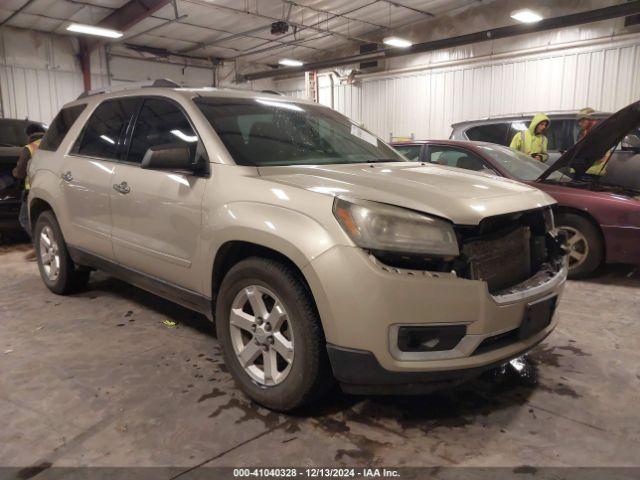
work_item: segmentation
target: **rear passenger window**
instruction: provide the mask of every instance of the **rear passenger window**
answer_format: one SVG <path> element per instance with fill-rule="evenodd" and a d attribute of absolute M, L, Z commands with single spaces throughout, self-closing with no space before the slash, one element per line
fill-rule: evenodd
<path fill-rule="evenodd" d="M 153 146 L 167 144 L 176 144 L 189 146 L 192 162 L 196 157 L 196 152 L 198 148 L 199 139 L 184 113 L 177 105 L 170 101 L 154 98 L 150 98 L 145 100 L 136 122 L 127 159 L 132 162 L 141 163 L 147 149 Z"/>
<path fill-rule="evenodd" d="M 497 123 L 493 124 L 483 125 L 471 128 L 466 133 L 466 135 L 469 140 L 494 143 L 504 145 L 508 145 L 507 135 L 509 127 L 509 125 L 505 123 Z"/>
<path fill-rule="evenodd" d="M 64 138 L 76 120 L 86 107 L 86 104 L 82 104 L 64 108 L 57 114 L 51 125 L 42 140 L 39 148 L 42 150 L 55 151 L 58 149 Z"/>
<path fill-rule="evenodd" d="M 90 117 L 85 126 L 82 134 L 76 143 L 73 151 L 79 155 L 118 160 L 120 156 L 122 143 L 127 128 L 139 102 L 137 99 L 120 99 L 118 100 L 108 100 L 99 105 Z"/>

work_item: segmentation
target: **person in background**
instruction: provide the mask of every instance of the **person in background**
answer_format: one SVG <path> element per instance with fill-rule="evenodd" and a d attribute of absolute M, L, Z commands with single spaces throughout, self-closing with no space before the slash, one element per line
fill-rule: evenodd
<path fill-rule="evenodd" d="M 29 124 L 26 129 L 26 134 L 28 138 L 28 144 L 22 150 L 17 163 L 12 172 L 13 176 L 20 181 L 24 180 L 24 189 L 22 195 L 22 201 L 19 216 L 19 223 L 31 239 L 31 228 L 29 224 L 28 213 L 28 193 L 30 188 L 28 176 L 28 168 L 29 162 L 39 147 L 41 140 L 45 133 L 43 127 L 37 124 Z M 27 257 L 33 261 L 35 258 L 35 252 L 31 252 Z"/>
<path fill-rule="evenodd" d="M 516 133 L 511 141 L 510 148 L 526 154 L 542 162 L 546 162 L 549 158 L 547 151 L 548 140 L 545 133 L 551 123 L 548 116 L 542 113 L 538 113 L 533 118 L 528 129 Z"/>
<path fill-rule="evenodd" d="M 581 109 L 578 113 L 577 118 L 577 122 L 580 129 L 580 132 L 578 137 L 578 141 L 585 137 L 597 124 L 598 120 L 592 117 L 596 110 L 588 107 Z"/>
<path fill-rule="evenodd" d="M 578 138 L 578 141 L 582 140 L 598 123 L 597 119 L 593 117 L 595 110 L 589 107 L 579 110 L 577 117 L 577 121 L 580 131 Z M 605 166 L 611 152 L 607 152 L 602 158 L 593 163 L 593 164 L 586 172 L 587 175 L 592 175 L 601 176 L 605 174 Z"/>

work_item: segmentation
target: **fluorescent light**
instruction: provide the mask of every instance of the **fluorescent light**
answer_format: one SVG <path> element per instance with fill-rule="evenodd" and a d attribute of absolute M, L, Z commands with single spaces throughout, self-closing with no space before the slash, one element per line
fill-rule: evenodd
<path fill-rule="evenodd" d="M 303 65 L 303 62 L 298 60 L 284 58 L 279 61 L 279 65 L 294 67 L 298 67 Z"/>
<path fill-rule="evenodd" d="M 413 43 L 409 40 L 398 37 L 387 37 L 383 39 L 383 43 L 386 45 L 397 48 L 407 48 L 413 45 Z"/>
<path fill-rule="evenodd" d="M 117 31 L 115 30 L 88 25 L 75 23 L 71 23 L 67 28 L 67 30 L 73 32 L 86 34 L 91 35 L 112 38 L 119 38 L 123 36 L 123 32 Z"/>
<path fill-rule="evenodd" d="M 513 11 L 511 14 L 511 18 L 523 23 L 533 23 L 538 22 L 543 19 L 542 15 L 532 10 L 528 9 L 523 9 L 521 10 Z"/>
<path fill-rule="evenodd" d="M 111 138 L 105 135 L 100 135 L 100 138 L 105 141 L 111 144 L 115 145 L 115 141 Z"/>

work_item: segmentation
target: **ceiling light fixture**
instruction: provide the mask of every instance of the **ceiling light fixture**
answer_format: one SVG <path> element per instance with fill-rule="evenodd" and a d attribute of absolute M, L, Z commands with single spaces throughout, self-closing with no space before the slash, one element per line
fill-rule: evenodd
<path fill-rule="evenodd" d="M 284 58 L 279 61 L 279 64 L 285 66 L 294 67 L 298 67 L 303 65 L 302 61 L 292 59 Z"/>
<path fill-rule="evenodd" d="M 522 23 L 534 23 L 538 22 L 543 19 L 542 15 L 532 10 L 528 9 L 520 9 L 522 10 L 513 11 L 510 16 L 514 19 Z"/>
<path fill-rule="evenodd" d="M 399 37 L 395 37 L 391 36 L 393 37 L 387 37 L 383 39 L 383 43 L 391 47 L 398 48 L 407 48 L 412 46 L 414 44 L 410 41 Z"/>
<path fill-rule="evenodd" d="M 123 32 L 115 30 L 88 25 L 75 23 L 71 23 L 67 28 L 68 31 L 90 35 L 112 38 L 119 38 L 123 36 Z"/>

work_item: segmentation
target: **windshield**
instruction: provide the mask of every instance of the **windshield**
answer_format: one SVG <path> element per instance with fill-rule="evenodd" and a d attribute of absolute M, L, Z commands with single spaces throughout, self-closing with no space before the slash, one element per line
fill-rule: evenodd
<path fill-rule="evenodd" d="M 27 137 L 25 132 L 25 128 L 27 124 L 24 120 L 0 119 L 0 146 L 24 146 L 27 142 Z"/>
<path fill-rule="evenodd" d="M 539 177 L 547 170 L 549 166 L 522 153 L 500 145 L 478 145 L 485 155 L 489 157 L 504 169 L 508 171 L 510 175 L 519 180 L 530 181 L 536 180 Z M 563 175 L 558 172 L 554 172 L 550 177 L 558 181 Z"/>
<path fill-rule="evenodd" d="M 294 103 L 269 97 L 243 98 L 201 97 L 193 100 L 212 126 L 237 164 L 252 166 L 315 165 L 347 163 L 387 162 L 406 161 L 403 157 L 372 134 L 352 122 L 346 117 L 326 107 Z"/>

